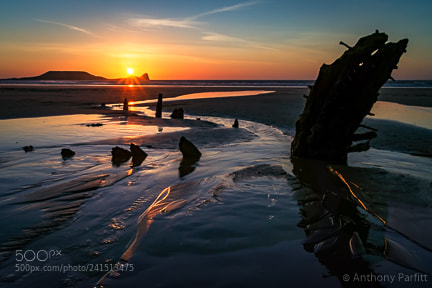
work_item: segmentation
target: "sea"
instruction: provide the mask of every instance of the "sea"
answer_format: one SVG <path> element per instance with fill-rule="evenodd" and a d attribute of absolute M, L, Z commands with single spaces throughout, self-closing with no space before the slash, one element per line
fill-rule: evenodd
<path fill-rule="evenodd" d="M 351 154 L 348 166 L 329 165 L 310 160 L 291 161 L 290 146 L 293 139 L 292 130 L 241 119 L 239 128 L 232 128 L 234 118 L 185 114 L 186 120 L 206 122 L 208 126 L 191 128 L 157 125 L 131 125 L 126 115 L 114 120 L 104 114 L 58 116 L 0 120 L 0 229 L 0 286 L 5 287 L 432 287 L 432 195 L 432 158 L 380 148 Z M 302 87 L 313 85 L 313 81 L 150 81 L 147 85 L 250 87 Z M 111 152 L 116 145 L 128 150 L 130 142 L 138 145 L 148 156 L 138 165 L 129 159 L 119 163 L 113 160 Z M 199 158 L 183 157 L 178 147 L 181 135 L 191 141 L 202 152 Z M 397 81 L 385 87 L 431 88 L 432 81 Z M 37 81 L 25 85 L 108 85 L 99 82 L 83 83 Z M 378 118 L 394 122 L 387 110 L 395 107 L 383 105 L 374 112 Z M 133 110 L 144 115 L 155 115 L 144 103 Z M 61 157 L 60 152 L 65 147 L 77 153 L 71 157 Z M 22 143 L 33 143 L 34 147 L 26 152 L 21 149 Z M 409 110 L 408 106 L 398 105 L 399 114 Z M 431 109 L 425 108 L 422 115 L 432 115 Z M 120 103 L 112 103 L 111 108 L 121 107 Z"/>
<path fill-rule="evenodd" d="M 302 87 L 313 86 L 315 80 L 152 80 L 138 83 L 135 85 L 150 86 L 189 86 L 212 87 Z M 63 80 L 65 81 L 57 80 L 28 80 L 24 81 L 16 80 L 0 80 L 0 85 L 6 85 L 10 84 L 17 85 L 71 85 L 79 86 L 86 85 L 94 85 L 98 86 L 103 85 L 118 85 L 118 82 L 110 81 L 71 81 Z M 406 88 L 432 88 L 432 80 L 398 80 L 394 81 L 390 80 L 384 84 L 383 87 Z"/>

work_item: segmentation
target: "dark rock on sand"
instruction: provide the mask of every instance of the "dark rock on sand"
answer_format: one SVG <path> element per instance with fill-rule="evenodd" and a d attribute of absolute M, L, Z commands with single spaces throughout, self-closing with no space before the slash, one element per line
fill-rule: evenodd
<path fill-rule="evenodd" d="M 34 147 L 31 145 L 22 147 L 23 149 L 26 153 L 29 152 L 34 151 Z"/>
<path fill-rule="evenodd" d="M 181 108 L 175 108 L 170 116 L 171 118 L 176 119 L 184 119 L 184 110 Z"/>
<path fill-rule="evenodd" d="M 182 153 L 183 157 L 201 157 L 201 153 L 195 145 L 184 137 L 183 135 L 180 139 L 179 146 L 179 148 Z"/>
<path fill-rule="evenodd" d="M 61 151 L 62 158 L 65 160 L 70 158 L 72 157 L 77 153 L 73 151 L 72 150 L 67 148 L 63 148 Z"/>
<path fill-rule="evenodd" d="M 118 166 L 122 163 L 128 161 L 132 155 L 133 154 L 129 151 L 124 149 L 117 146 L 111 149 L 113 150 L 111 151 L 112 155 L 112 163 Z"/>
<path fill-rule="evenodd" d="M 102 123 L 90 123 L 85 125 L 88 127 L 99 127 L 105 125 Z"/>
<path fill-rule="evenodd" d="M 232 126 L 234 128 L 239 128 L 239 124 L 238 119 L 235 119 L 235 120 Z"/>
<path fill-rule="evenodd" d="M 147 155 L 141 148 L 133 143 L 131 143 L 130 146 L 130 148 L 132 156 L 132 166 L 138 166 L 146 159 Z"/>
<path fill-rule="evenodd" d="M 195 145 L 184 137 L 182 136 L 180 140 L 179 145 L 180 150 L 182 153 L 183 157 L 180 163 L 179 169 L 179 173 L 180 177 L 183 177 L 189 174 L 195 170 L 196 164 L 200 159 L 201 155 L 201 153 Z"/>

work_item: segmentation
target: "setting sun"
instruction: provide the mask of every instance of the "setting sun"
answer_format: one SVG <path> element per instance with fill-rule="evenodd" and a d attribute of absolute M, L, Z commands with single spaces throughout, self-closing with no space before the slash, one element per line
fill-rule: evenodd
<path fill-rule="evenodd" d="M 130 76 L 131 75 L 134 73 L 134 70 L 131 68 L 127 68 L 127 72 Z"/>

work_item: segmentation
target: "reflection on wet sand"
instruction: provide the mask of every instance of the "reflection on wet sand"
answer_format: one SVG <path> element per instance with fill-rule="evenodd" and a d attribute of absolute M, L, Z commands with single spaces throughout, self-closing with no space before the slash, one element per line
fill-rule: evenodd
<path fill-rule="evenodd" d="M 288 174 L 283 170 L 281 166 L 262 164 L 260 165 L 248 167 L 220 177 L 203 178 L 203 179 L 176 184 L 168 187 L 163 190 L 149 207 L 139 216 L 136 235 L 125 251 L 121 256 L 117 266 L 126 265 L 133 257 L 136 250 L 139 250 L 142 241 L 148 232 L 155 218 L 160 215 L 166 215 L 183 208 L 192 202 L 194 205 L 189 209 L 193 209 L 207 203 L 220 203 L 220 197 L 226 191 L 236 186 L 237 182 L 259 178 L 276 179 L 289 179 Z M 96 287 L 103 287 L 108 279 L 117 278 L 120 274 L 116 272 L 108 272 L 97 282 Z M 234 190 L 240 193 L 241 191 L 237 186 Z"/>
<path fill-rule="evenodd" d="M 0 251 L 4 260 L 10 257 L 15 250 L 20 249 L 39 238 L 65 226 L 76 214 L 84 203 L 94 195 L 93 191 L 100 188 L 110 186 L 123 179 L 129 176 L 133 173 L 133 168 L 126 171 L 113 174 L 84 175 L 72 180 L 57 184 L 28 193 L 18 198 L 15 204 L 21 206 L 21 209 L 26 209 L 39 210 L 41 213 L 41 219 L 39 223 L 23 229 L 15 236 L 2 243 Z"/>
<path fill-rule="evenodd" d="M 378 119 L 382 119 L 398 121 L 404 123 L 414 125 L 428 129 L 432 129 L 432 123 L 430 120 L 432 116 L 432 108 L 428 107 L 411 106 L 388 102 L 382 101 L 377 101 L 370 112 L 374 114 L 373 118 Z"/>
<path fill-rule="evenodd" d="M 314 160 L 293 158 L 294 171 L 300 182 L 300 186 L 294 191 L 294 197 L 298 202 L 302 219 L 298 226 L 304 228 L 307 237 L 304 243 L 305 250 L 314 253 L 321 263 L 325 265 L 333 275 L 337 277 L 342 285 L 347 284 L 343 279 L 344 274 L 360 273 L 364 274 L 373 273 L 366 262 L 359 255 L 365 251 L 363 243 L 366 243 L 369 231 L 370 225 L 358 212 L 355 204 L 348 200 L 346 191 L 336 177 L 332 177 L 326 163 Z M 380 287 L 379 283 L 374 287 Z"/>
<path fill-rule="evenodd" d="M 198 197 L 199 193 L 196 193 L 201 182 L 202 181 L 195 181 L 178 184 L 168 187 L 164 189 L 150 206 L 140 215 L 138 219 L 137 232 L 135 238 L 122 255 L 120 260 L 128 261 L 144 236 L 147 232 L 154 218 L 158 215 L 163 213 L 168 214 L 183 207 L 192 200 Z"/>
<path fill-rule="evenodd" d="M 362 282 L 347 281 L 347 275 L 378 275 L 370 266 L 374 262 L 384 259 L 418 272 L 424 271 L 425 267 L 418 257 L 411 251 L 395 241 L 385 236 L 386 227 L 394 230 L 398 227 L 390 227 L 388 221 L 388 208 L 386 202 L 374 203 L 373 194 L 369 194 L 369 202 L 361 194 L 361 185 L 367 181 L 356 181 L 359 185 L 344 176 L 344 172 L 349 171 L 352 167 L 338 166 L 332 166 L 320 161 L 308 159 L 293 158 L 294 172 L 298 178 L 299 186 L 295 189 L 293 196 L 298 202 L 302 219 L 298 226 L 304 229 L 307 237 L 304 243 L 305 250 L 314 253 L 318 260 L 328 268 L 331 274 L 338 278 L 342 287 L 364 287 Z M 369 287 L 383 287 L 381 281 L 369 281 Z M 372 177 L 377 174 L 376 169 L 361 168 Z"/>
<path fill-rule="evenodd" d="M 182 183 L 167 187 L 162 191 L 154 201 L 138 218 L 137 231 L 135 237 L 121 256 L 119 262 L 117 263 L 120 267 L 124 263 L 128 263 L 134 252 L 138 247 L 142 239 L 147 233 L 155 217 L 161 214 L 168 214 L 183 207 L 188 203 L 199 197 L 200 193 L 200 184 L 206 179 Z M 107 273 L 97 282 L 96 287 L 103 287 L 104 283 L 109 276 L 118 276 L 117 272 L 111 271 Z"/>

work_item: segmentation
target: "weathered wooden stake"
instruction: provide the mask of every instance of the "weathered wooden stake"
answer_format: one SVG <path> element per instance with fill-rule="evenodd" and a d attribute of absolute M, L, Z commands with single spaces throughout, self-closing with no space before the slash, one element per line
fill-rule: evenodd
<path fill-rule="evenodd" d="M 156 109 L 156 113 L 155 116 L 157 118 L 161 118 L 162 116 L 162 99 L 163 95 L 159 93 L 158 98 Z"/>

